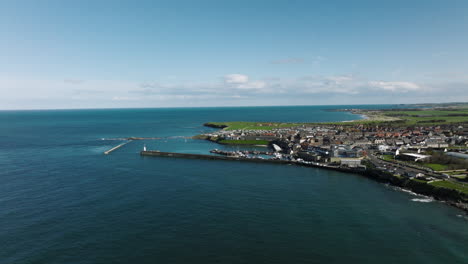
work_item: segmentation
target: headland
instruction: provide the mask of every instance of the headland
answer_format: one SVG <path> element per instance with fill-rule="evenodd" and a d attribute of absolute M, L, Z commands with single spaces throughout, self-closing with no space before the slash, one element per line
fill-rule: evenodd
<path fill-rule="evenodd" d="M 195 136 L 194 138 L 208 140 L 221 144 L 241 145 L 264 145 L 273 150 L 272 155 L 260 156 L 241 151 L 223 154 L 228 156 L 205 155 L 212 159 L 295 164 L 303 166 L 311 166 L 362 174 L 373 179 L 402 187 L 423 195 L 427 195 L 456 206 L 468 212 L 468 104 L 444 105 L 433 104 L 394 109 L 338 109 L 330 111 L 347 111 L 366 118 L 344 122 L 302 123 L 256 122 L 207 122 L 205 126 L 220 129 L 214 132 Z M 186 155 L 158 153 L 154 156 L 189 157 Z M 189 154 L 193 158 L 208 158 L 208 157 Z"/>

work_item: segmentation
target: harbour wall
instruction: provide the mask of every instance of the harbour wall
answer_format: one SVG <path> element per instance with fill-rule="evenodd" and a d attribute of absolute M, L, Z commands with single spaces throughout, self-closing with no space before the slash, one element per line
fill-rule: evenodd
<path fill-rule="evenodd" d="M 431 186 L 431 185 L 414 181 L 410 179 L 405 179 L 398 177 L 386 172 L 375 169 L 366 169 L 368 170 L 340 167 L 327 165 L 307 164 L 294 161 L 265 159 L 240 157 L 224 156 L 201 154 L 180 153 L 172 152 L 148 151 L 141 151 L 139 155 L 147 156 L 194 159 L 215 160 L 236 161 L 262 163 L 277 164 L 291 164 L 308 167 L 313 167 L 343 172 L 359 174 L 377 181 L 387 183 L 406 189 L 408 189 L 416 193 L 431 196 L 438 200 L 444 201 L 451 205 L 463 210 L 468 214 L 468 197 L 464 194 L 458 191 L 449 189 Z"/>
<path fill-rule="evenodd" d="M 196 154 L 186 153 L 168 152 L 154 151 L 141 151 L 139 155 L 146 156 L 166 157 L 179 158 L 193 159 L 216 160 L 234 161 L 251 162 L 258 163 L 281 164 L 290 164 L 309 167 L 314 167 L 332 170 L 345 172 L 358 173 L 362 174 L 363 170 L 362 169 L 346 168 L 334 166 L 326 165 L 322 164 L 318 165 L 311 163 L 312 164 L 301 163 L 296 161 L 280 160 L 265 159 L 255 158 L 237 157 L 220 155 Z"/>
<path fill-rule="evenodd" d="M 295 162 L 283 160 L 271 160 L 267 159 L 251 158 L 239 157 L 215 155 L 199 154 L 181 153 L 171 152 L 149 151 L 141 151 L 140 154 L 144 156 L 170 157 L 177 158 L 199 159 L 212 160 L 218 160 L 239 161 L 243 161 L 261 163 L 265 163 L 288 164 L 292 164 Z"/>

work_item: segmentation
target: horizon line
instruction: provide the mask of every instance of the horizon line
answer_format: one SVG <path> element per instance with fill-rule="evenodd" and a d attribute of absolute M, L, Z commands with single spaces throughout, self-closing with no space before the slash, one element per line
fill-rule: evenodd
<path fill-rule="evenodd" d="M 295 105 L 250 105 L 216 106 L 182 106 L 150 107 L 107 107 L 97 108 L 93 107 L 73 108 L 44 108 L 6 109 L 0 109 L 0 111 L 47 111 L 70 110 L 104 110 L 127 109 L 173 109 L 182 108 L 186 109 L 195 108 L 233 108 L 264 107 L 298 107 L 321 106 L 356 106 L 379 105 L 414 105 L 437 104 L 459 104 L 468 103 L 468 102 L 441 102 L 437 103 L 431 102 L 426 102 L 424 103 L 402 103 L 374 104 L 370 103 L 366 104 L 327 104 L 305 105 L 301 104 Z"/>

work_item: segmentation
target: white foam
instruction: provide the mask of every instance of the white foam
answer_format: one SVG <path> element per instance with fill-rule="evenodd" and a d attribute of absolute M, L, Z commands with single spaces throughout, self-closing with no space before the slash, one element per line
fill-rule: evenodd
<path fill-rule="evenodd" d="M 416 196 L 420 198 L 415 198 L 411 199 L 411 201 L 418 202 L 429 203 L 427 202 L 432 202 L 435 200 L 431 197 L 419 194 L 416 193 L 410 190 L 394 186 L 388 185 L 386 185 L 396 190 L 404 192 L 414 196 Z"/>
<path fill-rule="evenodd" d="M 394 186 L 387 184 L 385 184 L 389 187 L 396 190 L 408 193 L 415 196 L 421 196 L 426 197 L 423 195 L 421 195 L 414 192 L 410 190 L 395 186 Z"/>
<path fill-rule="evenodd" d="M 410 200 L 416 202 L 421 202 L 426 203 L 434 201 L 432 198 L 414 198 Z"/>
<path fill-rule="evenodd" d="M 418 194 L 410 190 L 402 188 L 397 187 L 398 190 L 408 193 L 415 196 L 424 196 L 419 194 Z"/>

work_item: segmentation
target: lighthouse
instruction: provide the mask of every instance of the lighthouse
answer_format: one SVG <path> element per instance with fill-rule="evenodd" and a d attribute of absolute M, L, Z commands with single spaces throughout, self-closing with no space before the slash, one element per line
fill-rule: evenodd
<path fill-rule="evenodd" d="M 143 150 L 144 151 L 148 150 L 146 149 L 146 145 L 144 145 Z"/>

